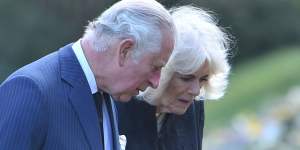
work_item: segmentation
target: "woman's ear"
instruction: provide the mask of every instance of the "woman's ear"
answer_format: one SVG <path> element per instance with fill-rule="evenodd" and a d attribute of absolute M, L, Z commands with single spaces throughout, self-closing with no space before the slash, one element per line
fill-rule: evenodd
<path fill-rule="evenodd" d="M 126 60 L 131 58 L 129 58 L 130 56 L 130 54 L 133 50 L 134 45 L 134 41 L 133 40 L 128 38 L 129 39 L 125 39 L 120 42 L 119 50 L 118 55 L 119 53 L 119 59 L 118 57 L 119 63 L 119 65 L 122 66 L 124 65 Z"/>

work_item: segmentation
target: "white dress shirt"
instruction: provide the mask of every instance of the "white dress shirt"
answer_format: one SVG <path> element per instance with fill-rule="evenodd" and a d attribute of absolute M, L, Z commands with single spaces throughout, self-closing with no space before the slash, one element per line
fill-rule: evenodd
<path fill-rule="evenodd" d="M 93 73 L 87 61 L 82 49 L 80 41 L 82 40 L 79 40 L 73 44 L 72 47 L 75 54 L 79 62 L 82 69 L 83 69 L 85 76 L 87 80 L 92 94 L 96 93 L 98 90 L 95 78 Z M 109 118 L 109 114 L 105 102 L 102 103 L 103 122 L 103 134 L 105 134 L 101 136 L 104 136 L 104 146 L 105 150 L 112 150 L 113 148 L 113 143 L 112 134 L 113 136 L 112 129 L 112 125 Z"/>

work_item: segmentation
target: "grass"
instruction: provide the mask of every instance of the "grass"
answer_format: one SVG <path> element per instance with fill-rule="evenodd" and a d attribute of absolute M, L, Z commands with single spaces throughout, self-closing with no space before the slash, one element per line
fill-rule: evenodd
<path fill-rule="evenodd" d="M 206 101 L 206 128 L 212 128 L 225 125 L 229 123 L 231 117 L 235 114 L 239 112 L 247 112 L 256 111 L 263 102 L 271 99 L 267 97 L 273 97 L 281 95 L 288 91 L 291 86 L 300 85 L 300 47 L 295 47 L 291 48 L 283 48 L 279 49 L 272 53 L 255 59 L 250 62 L 245 63 L 240 65 L 233 69 L 232 73 L 230 77 L 230 82 L 227 93 L 224 98 L 218 101 Z"/>

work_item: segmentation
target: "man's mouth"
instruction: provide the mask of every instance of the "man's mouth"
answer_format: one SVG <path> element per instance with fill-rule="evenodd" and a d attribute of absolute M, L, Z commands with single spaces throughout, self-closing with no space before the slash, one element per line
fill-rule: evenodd
<path fill-rule="evenodd" d="M 139 89 L 141 91 L 145 91 L 147 88 L 148 87 L 144 87 Z"/>
<path fill-rule="evenodd" d="M 134 95 L 138 95 L 140 90 L 138 89 L 137 88 L 134 92 Z"/>

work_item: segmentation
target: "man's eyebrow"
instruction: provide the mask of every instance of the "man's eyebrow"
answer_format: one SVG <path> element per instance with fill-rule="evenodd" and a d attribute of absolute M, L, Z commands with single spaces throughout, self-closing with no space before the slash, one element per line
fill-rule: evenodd
<path fill-rule="evenodd" d="M 206 78 L 210 77 L 209 76 L 208 74 L 201 76 L 201 79 Z"/>

